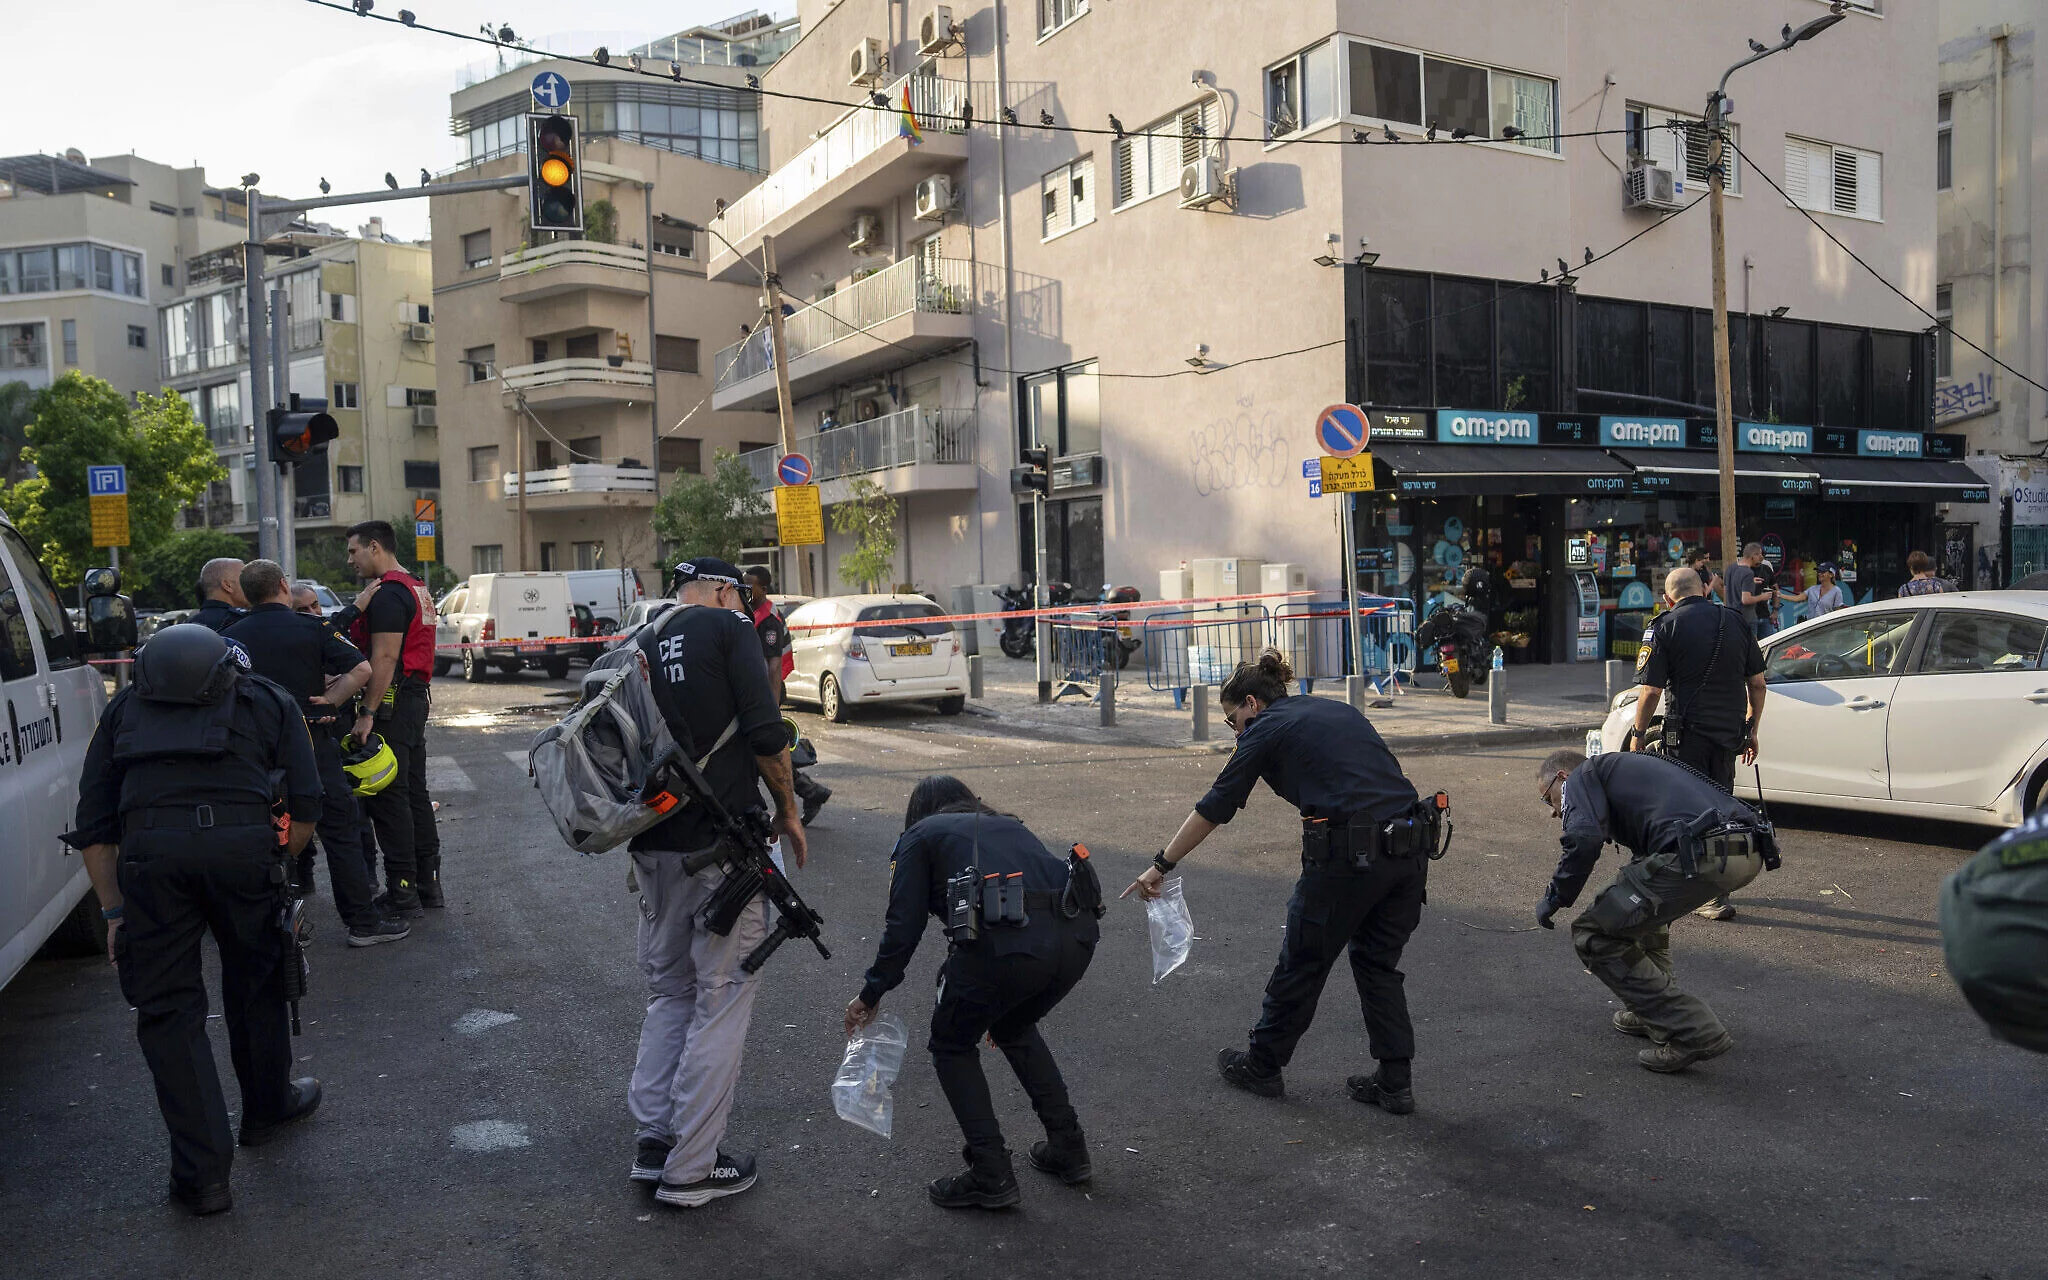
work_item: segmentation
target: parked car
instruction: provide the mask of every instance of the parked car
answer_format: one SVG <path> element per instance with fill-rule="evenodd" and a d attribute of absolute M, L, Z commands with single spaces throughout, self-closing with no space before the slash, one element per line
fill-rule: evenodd
<path fill-rule="evenodd" d="M 572 635 L 573 614 L 566 575 L 556 572 L 474 574 L 443 597 L 438 607 L 436 675 L 443 675 L 458 665 L 467 681 L 480 681 L 492 666 L 510 676 L 529 666 L 540 668 L 553 680 L 567 676 L 571 653 L 580 647 L 565 640 Z"/>
<path fill-rule="evenodd" d="M 595 614 L 587 604 L 577 601 L 572 604 L 571 635 L 588 640 L 571 647 L 572 656 L 587 663 L 596 660 L 611 646 L 619 624 L 612 618 Z"/>
<path fill-rule="evenodd" d="M 1856 605 L 1796 625 L 1764 641 L 1767 690 L 1756 771 L 1737 766 L 1737 795 L 1754 797 L 1760 775 L 1765 799 L 2007 827 L 2017 825 L 2048 800 L 2048 601 L 2040 593 L 2007 591 L 1941 594 Z M 1631 689 L 1616 696 L 1607 720 L 1588 745 L 1616 749 L 1633 725 L 1637 695 Z"/>
<path fill-rule="evenodd" d="M 138 642 L 145 642 L 159 631 L 170 626 L 192 621 L 197 614 L 197 609 L 182 609 L 178 610 L 157 611 L 146 614 L 138 614 Z"/>
<path fill-rule="evenodd" d="M 968 667 L 957 636 L 949 623 L 920 621 L 944 617 L 943 610 L 925 596 L 876 594 L 821 598 L 800 606 L 785 619 L 791 627 L 794 669 L 785 682 L 788 700 L 816 703 L 828 719 L 843 723 L 855 703 L 934 699 L 941 715 L 957 715 L 964 709 Z M 819 630 L 801 629 L 815 624 L 860 624 L 827 626 Z"/>
<path fill-rule="evenodd" d="M 607 638 L 607 647 L 616 646 L 646 623 L 673 608 L 678 603 L 674 598 L 658 597 L 637 601 L 628 607 L 625 618 L 616 634 Z"/>
<path fill-rule="evenodd" d="M 572 604 L 584 605 L 598 619 L 608 620 L 615 628 L 622 624 L 626 613 L 632 604 L 642 599 L 644 594 L 637 570 L 629 569 L 567 571 L 564 575 L 568 582 Z"/>

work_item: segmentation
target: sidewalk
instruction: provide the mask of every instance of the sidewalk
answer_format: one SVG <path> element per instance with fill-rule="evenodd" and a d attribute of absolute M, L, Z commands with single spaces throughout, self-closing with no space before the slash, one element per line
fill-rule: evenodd
<path fill-rule="evenodd" d="M 1507 671 L 1509 694 L 1507 725 L 1490 725 L 1488 691 L 1476 686 L 1465 700 L 1448 695 L 1435 675 L 1422 675 L 1386 708 L 1368 706 L 1365 713 L 1394 750 L 1421 750 L 1510 744 L 1542 740 L 1569 740 L 1599 726 L 1606 714 L 1602 663 L 1511 666 Z M 1022 729 L 1052 732 L 1067 740 L 1230 751 L 1233 737 L 1210 690 L 1210 743 L 1193 742 L 1191 710 L 1175 708 L 1172 692 L 1148 689 L 1142 666 L 1133 662 L 1116 690 L 1116 726 L 1101 727 L 1099 707 L 1084 694 L 1070 693 L 1049 706 L 1037 703 L 1035 663 L 990 653 L 983 658 L 984 698 L 969 704 L 970 711 Z M 1342 681 L 1317 681 L 1312 695 L 1342 699 L 1345 690 Z"/>

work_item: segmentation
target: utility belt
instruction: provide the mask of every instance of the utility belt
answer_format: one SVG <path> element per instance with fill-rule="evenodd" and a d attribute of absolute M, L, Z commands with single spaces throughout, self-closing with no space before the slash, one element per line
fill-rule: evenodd
<path fill-rule="evenodd" d="M 1725 872 L 1728 860 L 1756 855 L 1775 871 L 1777 860 L 1771 826 L 1758 826 L 1746 823 L 1727 822 L 1687 831 L 1678 842 L 1677 857 L 1679 869 L 1688 877 L 1697 876 L 1704 871 Z"/>
<path fill-rule="evenodd" d="M 203 831 L 218 827 L 273 826 L 273 806 L 248 802 L 167 806 L 144 806 L 124 811 L 122 815 L 124 835 L 146 830 Z"/>
<path fill-rule="evenodd" d="M 390 715 L 395 709 L 400 693 L 427 695 L 430 688 L 429 678 L 420 675 L 401 672 L 392 679 L 383 693 L 377 715 L 383 717 Z"/>
<path fill-rule="evenodd" d="M 1364 872 L 1381 859 L 1441 858 L 1448 849 L 1451 825 L 1448 819 L 1449 797 L 1442 791 L 1418 801 L 1407 810 L 1389 819 L 1302 819 L 1302 861 L 1305 869 L 1342 869 Z"/>
<path fill-rule="evenodd" d="M 970 946 L 979 941 L 984 931 L 998 929 L 1023 929 L 1031 923 L 1035 911 L 1042 920 L 1071 920 L 1086 910 L 1098 918 L 1106 912 L 1100 885 L 1085 847 L 1077 842 L 1070 850 L 1067 885 L 1058 893 L 1024 889 L 1022 871 L 982 873 L 972 866 L 945 881 L 946 937 L 955 946 Z"/>

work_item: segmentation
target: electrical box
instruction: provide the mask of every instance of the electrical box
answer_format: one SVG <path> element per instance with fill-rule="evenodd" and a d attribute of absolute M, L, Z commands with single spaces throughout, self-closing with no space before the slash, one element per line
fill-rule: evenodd
<path fill-rule="evenodd" d="M 1271 595 L 1283 595 L 1287 593 L 1305 593 L 1308 589 L 1307 571 L 1305 566 L 1295 563 L 1267 563 L 1262 566 L 1261 592 Z M 1296 601 L 1285 599 L 1274 599 L 1262 602 L 1271 608 Z"/>
<path fill-rule="evenodd" d="M 968 623 L 954 624 L 961 641 L 963 653 L 1000 653 L 998 642 L 1002 626 L 1001 618 L 991 618 Z M 958 614 L 985 614 L 1001 612 L 1004 607 L 990 586 L 976 584 L 952 588 L 950 612 Z"/>
<path fill-rule="evenodd" d="M 1195 559 L 1191 563 L 1193 598 L 1208 599 L 1255 594 L 1260 588 L 1263 560 L 1246 558 L 1211 558 Z"/>
<path fill-rule="evenodd" d="M 1187 568 L 1177 568 L 1159 571 L 1159 599 L 1164 600 L 1185 600 L 1193 597 L 1193 572 Z"/>

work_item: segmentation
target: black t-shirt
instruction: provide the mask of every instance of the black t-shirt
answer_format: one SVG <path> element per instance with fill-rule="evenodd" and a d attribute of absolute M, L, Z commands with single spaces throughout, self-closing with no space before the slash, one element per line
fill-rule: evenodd
<path fill-rule="evenodd" d="M 1662 714 L 1681 718 L 1683 731 L 1695 733 L 1723 749 L 1740 749 L 1748 710 L 1747 682 L 1766 668 L 1754 631 L 1738 611 L 1720 606 L 1703 597 L 1690 597 L 1656 619 L 1644 633 L 1637 664 L 1639 684 L 1666 690 Z"/>
<path fill-rule="evenodd" d="M 365 612 L 368 633 L 405 633 L 418 613 L 418 605 L 411 590 L 401 583 L 385 582 L 375 591 Z"/>

